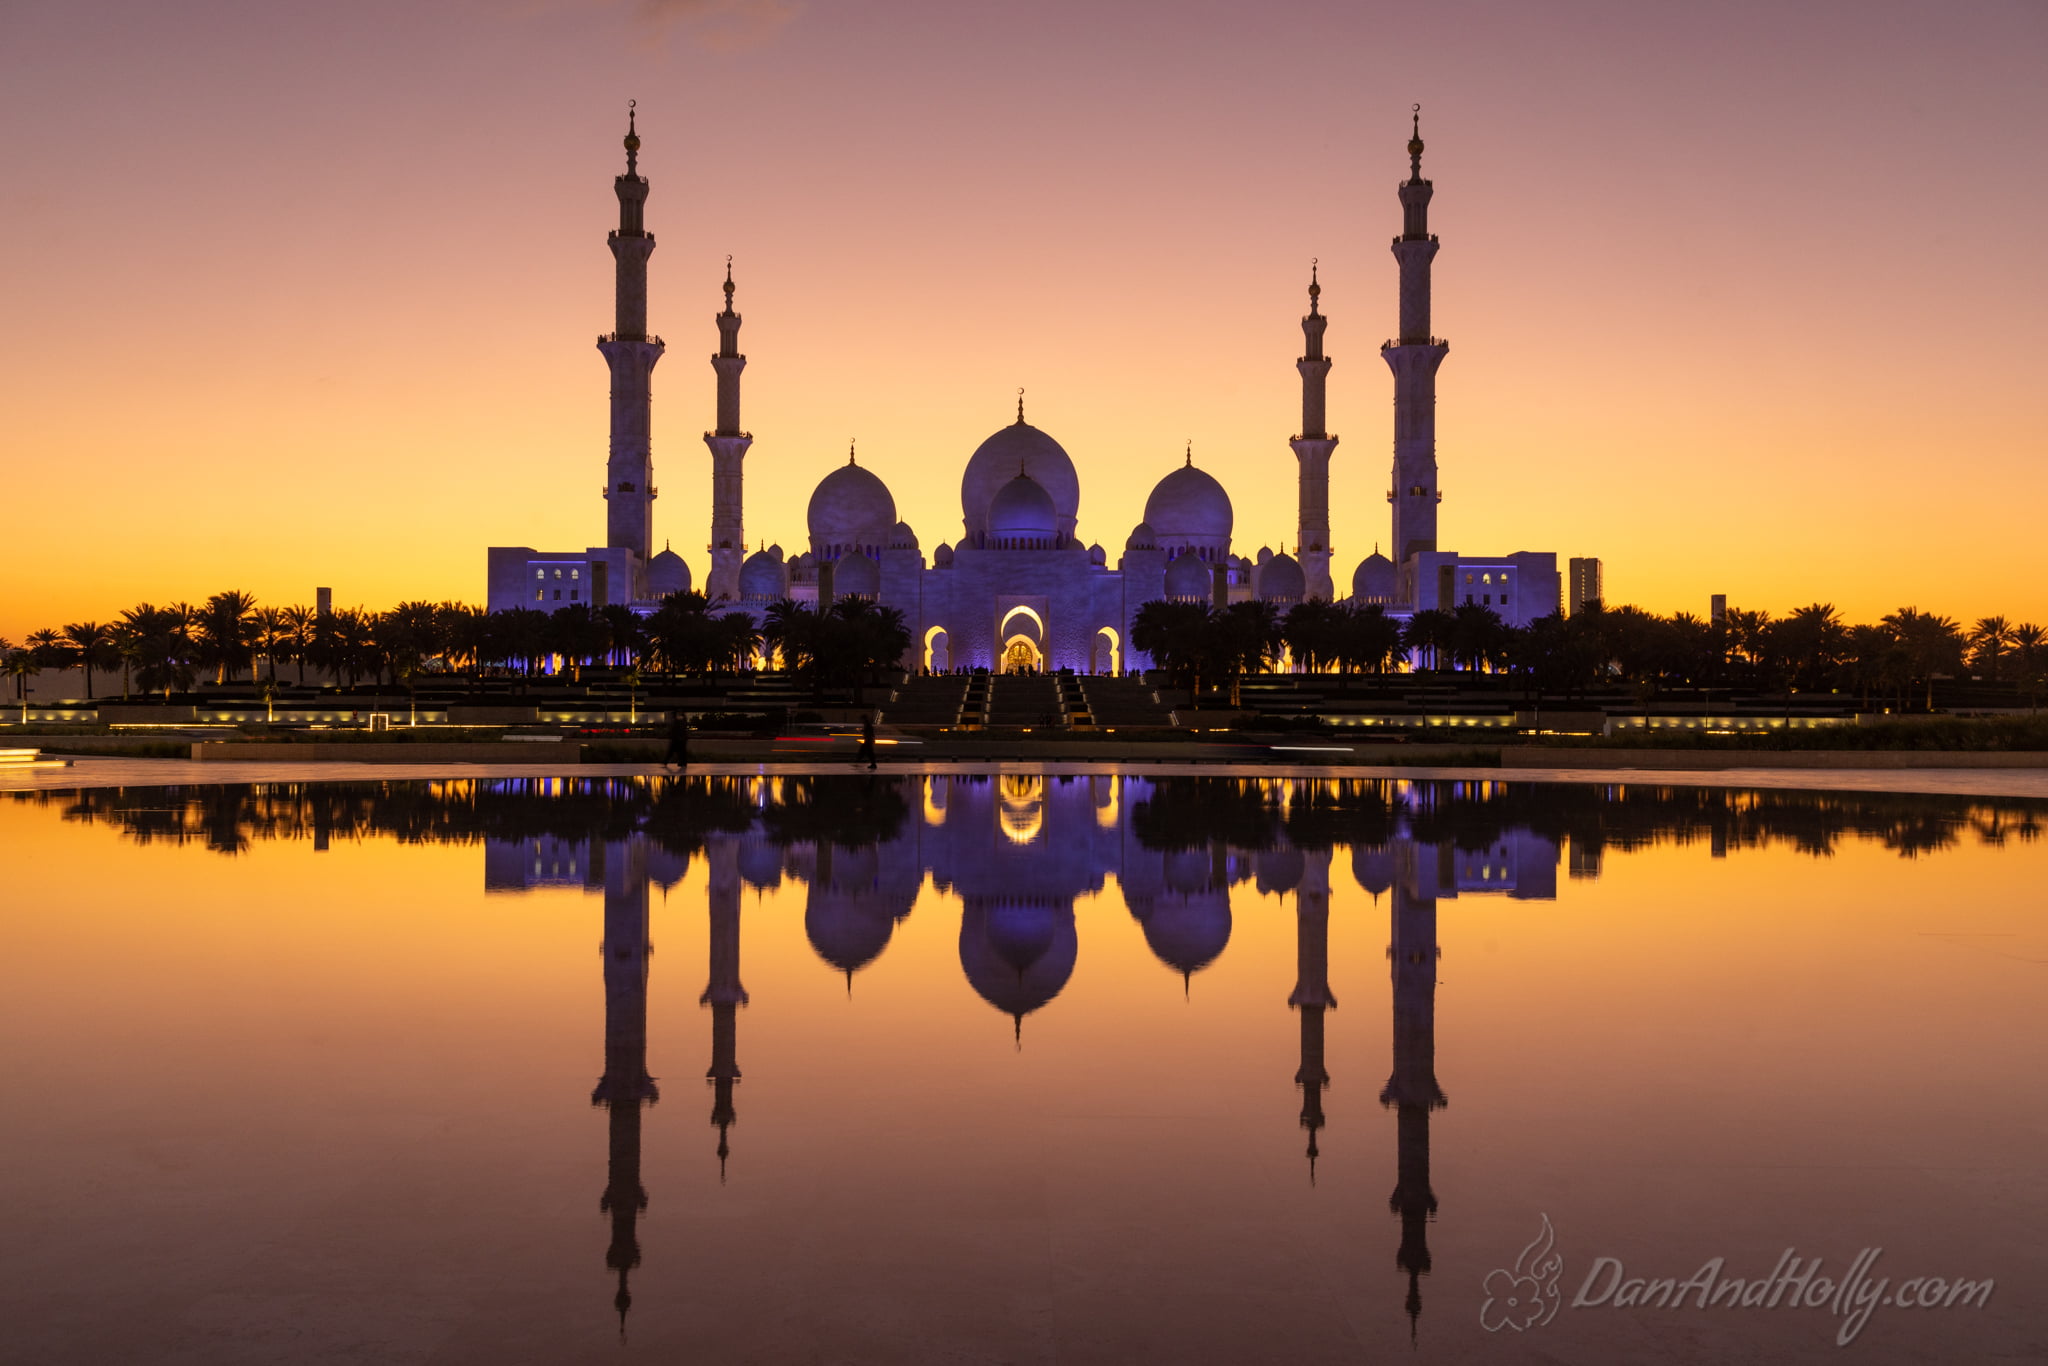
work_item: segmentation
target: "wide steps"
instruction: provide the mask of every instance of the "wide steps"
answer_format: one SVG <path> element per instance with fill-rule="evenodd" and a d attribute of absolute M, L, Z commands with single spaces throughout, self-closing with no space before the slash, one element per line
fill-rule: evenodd
<path fill-rule="evenodd" d="M 1088 676 L 1076 680 L 1092 724 L 1097 727 L 1168 728 L 1174 724 L 1171 710 L 1160 702 L 1157 690 L 1140 679 Z"/>
<path fill-rule="evenodd" d="M 969 681 L 966 677 L 942 675 L 912 678 L 897 687 L 893 699 L 881 707 L 883 724 L 898 726 L 933 726 L 948 727 L 960 724 Z"/>
<path fill-rule="evenodd" d="M 1066 724 L 1059 684 L 1054 678 L 1043 675 L 998 675 L 989 679 L 989 701 L 986 724 L 991 727 L 1056 727 Z"/>

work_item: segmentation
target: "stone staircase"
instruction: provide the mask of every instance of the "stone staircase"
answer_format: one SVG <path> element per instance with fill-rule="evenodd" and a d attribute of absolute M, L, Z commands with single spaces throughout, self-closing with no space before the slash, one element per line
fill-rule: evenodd
<path fill-rule="evenodd" d="M 1176 724 L 1172 711 L 1160 702 L 1158 692 L 1150 685 L 1137 678 L 1111 678 L 1099 676 L 1086 676 L 1073 679 L 1094 727 L 1169 728 Z"/>
<path fill-rule="evenodd" d="M 963 675 L 936 675 L 910 678 L 896 688 L 890 701 L 882 706 L 882 722 L 892 726 L 954 727 L 961 724 L 969 690 L 970 679 Z"/>
<path fill-rule="evenodd" d="M 1066 725 L 1059 679 L 1046 675 L 998 675 L 990 678 L 988 707 L 985 724 L 991 728 L 1058 727 Z"/>

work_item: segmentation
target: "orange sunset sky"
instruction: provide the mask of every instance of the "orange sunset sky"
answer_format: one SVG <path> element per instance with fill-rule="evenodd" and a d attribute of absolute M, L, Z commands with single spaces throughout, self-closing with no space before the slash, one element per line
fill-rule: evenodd
<path fill-rule="evenodd" d="M 923 0 L 375 0 L 347 5 L 26 3 L 0 9 L 1 454 L 7 515 L 0 635 L 241 587 L 267 602 L 304 602 L 324 583 L 343 605 L 482 596 L 486 545 L 578 548 L 602 542 L 607 373 L 593 340 L 611 325 L 611 227 L 626 99 L 638 99 L 654 234 L 650 320 L 670 346 L 655 376 L 656 527 L 704 576 L 717 284 L 732 253 L 744 322 L 748 537 L 803 549 L 806 498 L 855 437 L 928 551 L 960 534 L 959 470 L 1026 387 L 1029 417 L 1068 447 L 1082 473 L 1080 535 L 1117 551 L 1186 441 L 1233 495 L 1239 551 L 1292 541 L 1303 287 L 1320 257 L 1331 354 L 1332 516 L 1339 584 L 1386 533 L 1392 381 L 1375 350 L 1394 329 L 1396 201 L 1411 102 L 1422 104 L 1438 255 L 1434 327 L 1453 344 L 1438 387 L 1445 548 L 1601 556 L 1610 600 L 1704 613 L 1709 593 L 1777 611 L 1822 598 L 1863 619 L 1900 607 L 2048 621 L 2047 498 L 2048 10 L 2026 0 L 1829 3 L 940 3 Z"/>

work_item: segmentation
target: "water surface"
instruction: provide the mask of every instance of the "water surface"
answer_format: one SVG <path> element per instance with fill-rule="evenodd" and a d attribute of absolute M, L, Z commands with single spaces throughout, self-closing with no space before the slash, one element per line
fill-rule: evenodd
<path fill-rule="evenodd" d="M 2025 802 L 1716 788 L 1005 774 L 960 776 L 293 783 L 16 794 L 0 800 L 0 1049 L 5 1356 L 35 1362 L 1092 1362 L 1623 1361 L 2040 1359 L 2048 1125 L 2038 1046 L 2048 1020 L 2039 809 Z M 1835 1308 L 1571 1306 L 1604 1256 L 1642 1279 L 1767 1278 L 1790 1248 L 1834 1278 L 1875 1248 L 1874 1277 L 1994 1281 L 1982 1304 L 1874 1309 L 1846 1349 Z M 1536 1316 L 1513 1295 L 1543 1228 Z"/>

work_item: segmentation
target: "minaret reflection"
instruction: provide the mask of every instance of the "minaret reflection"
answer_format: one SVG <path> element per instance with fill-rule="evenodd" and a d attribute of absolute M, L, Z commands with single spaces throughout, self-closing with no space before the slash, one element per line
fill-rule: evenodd
<path fill-rule="evenodd" d="M 649 933 L 649 881 L 644 838 L 609 846 L 593 841 L 590 856 L 603 861 L 604 938 L 601 950 L 605 991 L 605 1069 L 590 1097 L 593 1105 L 609 1109 L 608 1179 L 599 1210 L 611 1216 L 612 1234 L 605 1265 L 617 1273 L 618 1287 L 614 1300 L 622 1338 L 631 1301 L 628 1276 L 642 1261 L 636 1231 L 638 1214 L 648 1206 L 648 1195 L 641 1181 L 641 1119 L 643 1107 L 658 1099 L 658 1091 L 646 1068 L 648 971 L 651 948 Z"/>
<path fill-rule="evenodd" d="M 1402 1233 L 1396 1263 L 1410 1278 L 1405 1306 L 1413 1335 L 1421 1312 L 1419 1278 L 1432 1268 L 1426 1229 L 1438 1206 L 1430 1181 L 1429 1113 L 1448 1104 L 1434 1073 L 1434 998 L 1439 950 L 1436 940 L 1437 848 L 1405 841 L 1396 846 L 1391 897 L 1392 938 L 1388 952 L 1393 976 L 1393 1072 L 1379 1099 L 1397 1111 L 1397 1183 L 1388 1205 L 1402 1220 Z"/>
<path fill-rule="evenodd" d="M 1313 1184 L 1319 1150 L 1316 1136 L 1325 1123 L 1321 1095 L 1331 1080 L 1325 1066 L 1324 1015 L 1338 1005 L 1328 983 L 1328 933 L 1331 850 L 1302 850 L 1302 869 L 1295 887 L 1297 922 L 1297 981 L 1287 1003 L 1298 1012 L 1300 1021 L 1300 1064 L 1294 1080 L 1303 1089 L 1302 1127 L 1308 1131 L 1307 1156 L 1310 1180 Z"/>
<path fill-rule="evenodd" d="M 715 1094 L 710 1121 L 719 1131 L 717 1153 L 722 1181 L 729 1152 L 728 1131 L 736 1119 L 732 1091 L 741 1074 L 736 1059 L 736 1020 L 738 1007 L 747 1003 L 749 998 L 740 981 L 740 955 L 741 839 L 731 835 L 714 835 L 706 841 L 706 854 L 709 873 L 709 981 L 699 1001 L 712 1009 L 712 1062 L 706 1074 Z"/>

